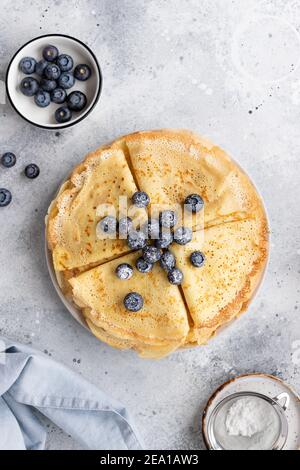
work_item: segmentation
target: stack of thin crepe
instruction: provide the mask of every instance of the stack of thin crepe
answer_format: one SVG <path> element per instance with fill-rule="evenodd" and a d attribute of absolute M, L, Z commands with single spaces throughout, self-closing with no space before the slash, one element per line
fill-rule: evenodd
<path fill-rule="evenodd" d="M 82 163 L 76 167 L 50 206 L 47 218 L 47 236 L 58 281 L 64 294 L 80 308 L 91 330 L 98 338 L 114 347 L 135 350 L 143 357 L 161 357 L 181 347 L 205 344 L 217 329 L 243 312 L 252 298 L 264 271 L 268 252 L 268 226 L 262 202 L 248 177 L 224 151 L 191 132 L 180 130 L 159 130 L 132 134 L 119 139 L 107 147 L 103 147 L 88 155 Z M 120 281 L 115 274 L 116 265 L 123 263 L 134 265 L 141 252 L 130 252 L 125 239 L 98 239 L 95 228 L 101 218 L 97 209 L 101 204 L 113 205 L 115 215 L 123 215 L 119 202 L 120 195 L 130 207 L 132 194 L 138 190 L 145 191 L 150 197 L 152 207 L 181 207 L 188 194 L 196 193 L 201 195 L 205 203 L 202 218 L 191 216 L 187 223 L 194 231 L 192 243 L 184 246 L 173 244 L 171 248 L 184 275 L 182 286 L 171 285 L 158 262 L 148 275 L 136 271 L 130 280 Z M 144 297 L 144 307 L 137 313 L 128 312 L 123 305 L 123 297 L 134 290 Z M 201 250 L 206 256 L 205 266 L 198 269 L 190 265 L 189 256 L 195 250 Z M 141 220 L 148 215 L 141 214 Z"/>

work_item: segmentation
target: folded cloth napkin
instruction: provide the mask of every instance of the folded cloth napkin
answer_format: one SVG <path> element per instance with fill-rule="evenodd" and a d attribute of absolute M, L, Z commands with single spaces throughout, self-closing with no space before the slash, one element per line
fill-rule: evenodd
<path fill-rule="evenodd" d="M 142 445 L 128 412 L 121 404 L 113 400 L 102 391 L 68 368 L 50 359 L 41 353 L 26 346 L 8 340 L 0 336 L 0 421 L 1 425 L 0 440 L 0 450 L 40 450 L 45 448 L 46 431 L 38 417 L 37 410 L 70 435 L 82 446 L 89 449 L 107 450 L 115 449 L 122 450 L 142 449 Z"/>

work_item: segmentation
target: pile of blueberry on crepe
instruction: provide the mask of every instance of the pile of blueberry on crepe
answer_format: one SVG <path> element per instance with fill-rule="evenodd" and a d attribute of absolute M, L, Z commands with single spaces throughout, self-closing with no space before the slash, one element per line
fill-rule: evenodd
<path fill-rule="evenodd" d="M 183 281 L 183 273 L 176 265 L 176 259 L 173 253 L 170 249 L 172 244 L 186 245 L 192 241 L 193 233 L 189 227 L 182 226 L 175 228 L 178 221 L 178 217 L 175 211 L 171 210 L 160 211 L 159 218 L 150 218 L 140 230 L 135 230 L 131 217 L 123 217 L 118 220 L 112 216 L 107 216 L 98 222 L 99 230 L 105 234 L 114 234 L 118 231 L 119 235 L 126 236 L 128 246 L 131 250 L 142 251 L 142 255 L 136 261 L 136 269 L 141 273 L 145 274 L 151 272 L 155 263 L 159 262 L 160 265 L 167 274 L 168 280 L 172 285 L 181 285 Z M 142 296 L 136 292 L 129 292 L 125 297 L 123 302 L 126 309 L 133 312 L 137 312 L 143 308 L 144 300 Z M 184 202 L 185 206 L 189 212 L 196 213 L 202 210 L 204 206 L 204 202 L 200 195 L 196 194 L 192 194 L 187 196 Z M 116 269 L 116 276 L 121 280 L 125 281 L 131 278 L 134 273 L 134 269 L 129 263 L 120 263 Z M 139 208 L 146 208 L 150 202 L 150 198 L 146 192 L 138 191 L 132 195 L 132 201 L 135 206 Z M 204 267 L 205 259 L 205 255 L 199 251 L 193 251 L 190 255 L 190 262 L 193 267 L 198 268 Z M 149 238 L 153 241 L 152 245 Z"/>
<path fill-rule="evenodd" d="M 74 62 L 71 56 L 67 54 L 60 54 L 58 48 L 52 45 L 49 45 L 44 48 L 42 54 L 44 58 L 37 62 L 34 58 L 30 57 L 23 58 L 20 63 L 20 70 L 27 75 L 35 74 L 38 78 L 30 76 L 25 78 L 21 81 L 20 88 L 21 92 L 26 96 L 33 97 L 36 105 L 42 108 L 49 106 L 51 102 L 58 104 L 64 104 L 55 111 L 55 118 L 58 123 L 64 123 L 69 121 L 72 117 L 72 112 L 78 112 L 85 108 L 87 101 L 85 94 L 78 90 L 67 94 L 67 90 L 71 89 L 75 84 L 75 79 L 82 81 L 88 80 L 91 75 L 91 70 L 89 66 L 85 64 L 78 64 L 73 71 Z"/>

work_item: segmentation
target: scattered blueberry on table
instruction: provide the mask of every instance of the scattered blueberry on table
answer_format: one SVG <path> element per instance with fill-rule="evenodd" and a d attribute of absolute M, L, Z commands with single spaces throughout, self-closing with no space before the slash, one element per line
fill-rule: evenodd
<path fill-rule="evenodd" d="M 16 155 L 11 152 L 7 152 L 3 154 L 1 158 L 1 163 L 3 167 L 9 168 L 13 167 L 16 163 Z"/>
<path fill-rule="evenodd" d="M 0 207 L 4 207 L 10 204 L 11 200 L 12 200 L 12 196 L 10 191 L 4 188 L 0 188 Z"/>
<path fill-rule="evenodd" d="M 35 164 L 32 163 L 32 164 L 27 165 L 25 168 L 25 173 L 26 177 L 30 179 L 34 179 L 38 177 L 40 173 L 40 171 L 39 167 Z"/>
<path fill-rule="evenodd" d="M 72 88 L 75 84 L 76 79 L 80 81 L 85 81 L 89 79 L 92 73 L 91 68 L 86 64 L 78 64 L 75 68 L 73 73 L 74 62 L 73 58 L 68 54 L 60 53 L 57 47 L 53 45 L 47 45 L 42 52 L 43 58 L 37 61 L 34 57 L 25 57 L 20 61 L 19 68 L 26 75 L 36 74 L 39 78 L 31 77 L 24 77 L 20 84 L 20 89 L 23 94 L 28 97 L 33 97 L 37 106 L 42 107 L 46 107 L 52 102 L 56 104 L 61 104 L 65 103 L 65 106 L 57 109 L 54 115 L 57 123 L 63 124 L 71 120 L 72 116 L 72 111 L 79 112 L 83 110 L 87 104 L 87 98 L 85 94 L 78 90 L 74 91 L 68 95 L 66 91 Z"/>

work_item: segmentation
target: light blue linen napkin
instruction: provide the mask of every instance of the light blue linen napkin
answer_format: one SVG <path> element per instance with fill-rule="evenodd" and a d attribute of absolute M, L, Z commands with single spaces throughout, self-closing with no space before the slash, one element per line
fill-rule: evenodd
<path fill-rule="evenodd" d="M 0 450 L 40 450 L 45 448 L 46 431 L 37 416 L 36 410 L 42 413 L 84 447 L 88 449 L 105 450 L 131 450 L 142 449 L 141 441 L 134 427 L 132 419 L 125 408 L 96 387 L 68 368 L 52 360 L 38 351 L 32 349 L 27 346 L 12 342 L 0 336 L 0 421 L 1 425 L 0 440 Z"/>

